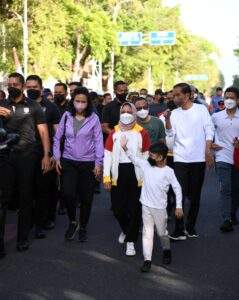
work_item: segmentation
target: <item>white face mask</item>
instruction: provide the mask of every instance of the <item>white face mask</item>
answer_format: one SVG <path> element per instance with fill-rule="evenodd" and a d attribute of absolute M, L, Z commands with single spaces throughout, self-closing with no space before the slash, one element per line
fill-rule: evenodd
<path fill-rule="evenodd" d="M 149 115 L 149 111 L 144 109 L 139 110 L 141 111 L 137 111 L 137 116 L 142 119 L 148 118 L 146 117 Z"/>
<path fill-rule="evenodd" d="M 226 108 L 227 109 L 231 109 L 235 108 L 237 104 L 235 100 L 231 99 L 226 99 L 225 101 L 224 99 L 224 104 Z"/>
<path fill-rule="evenodd" d="M 125 125 L 127 125 L 133 122 L 134 120 L 134 116 L 132 114 L 126 113 L 124 113 L 120 115 L 120 121 Z"/>

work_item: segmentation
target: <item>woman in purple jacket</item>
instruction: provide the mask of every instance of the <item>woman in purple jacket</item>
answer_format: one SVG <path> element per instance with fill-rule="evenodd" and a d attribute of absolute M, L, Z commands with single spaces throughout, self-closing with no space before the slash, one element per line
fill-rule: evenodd
<path fill-rule="evenodd" d="M 85 242 L 88 240 L 86 232 L 86 228 L 90 215 L 94 193 L 95 179 L 100 177 L 102 173 L 103 157 L 104 153 L 103 138 L 100 121 L 98 117 L 93 111 L 93 106 L 89 98 L 89 94 L 88 89 L 82 87 L 75 90 L 70 103 L 70 110 L 63 115 L 54 138 L 54 158 L 56 162 L 56 169 L 58 174 L 62 176 L 62 180 L 63 192 L 69 220 L 69 226 L 65 234 L 65 240 L 73 240 L 79 230 L 79 242 Z M 80 200 L 80 222 L 76 222 L 76 196 L 79 193 Z"/>

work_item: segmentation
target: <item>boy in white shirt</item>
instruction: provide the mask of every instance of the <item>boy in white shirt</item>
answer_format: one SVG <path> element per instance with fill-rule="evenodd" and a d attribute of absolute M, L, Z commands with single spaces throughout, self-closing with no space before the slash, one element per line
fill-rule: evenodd
<path fill-rule="evenodd" d="M 127 139 L 124 135 L 121 140 L 121 146 L 133 164 L 139 167 L 143 173 L 143 182 L 140 200 L 142 207 L 143 231 L 143 247 L 144 263 L 141 269 L 142 272 L 149 272 L 151 267 L 151 260 L 153 247 L 154 225 L 156 226 L 157 230 L 163 250 L 163 264 L 171 264 L 171 256 L 170 243 L 167 228 L 167 193 L 170 185 L 172 186 L 176 196 L 176 209 L 175 214 L 177 218 L 183 218 L 182 201 L 182 191 L 180 186 L 172 169 L 166 165 L 166 159 L 168 151 L 168 147 L 162 142 L 158 142 L 152 145 L 149 150 L 149 157 L 147 161 L 135 157 L 127 150 Z"/>

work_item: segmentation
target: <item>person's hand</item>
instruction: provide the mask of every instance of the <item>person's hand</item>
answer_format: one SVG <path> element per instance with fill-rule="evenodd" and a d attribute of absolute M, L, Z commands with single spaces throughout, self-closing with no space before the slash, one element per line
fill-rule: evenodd
<path fill-rule="evenodd" d="M 127 147 L 128 140 L 126 136 L 127 135 L 122 135 L 121 138 L 121 146 L 125 152 L 126 151 L 128 150 Z"/>
<path fill-rule="evenodd" d="M 3 107 L 0 107 L 0 116 L 8 117 L 10 115 L 11 111 L 10 110 Z"/>
<path fill-rule="evenodd" d="M 60 177 L 62 168 L 60 160 L 56 160 L 55 163 L 56 170 L 58 175 L 59 175 Z"/>
<path fill-rule="evenodd" d="M 96 180 L 100 180 L 100 179 L 102 175 L 102 167 L 97 166 L 96 165 L 93 171 L 93 172 L 95 176 Z"/>
<path fill-rule="evenodd" d="M 212 147 L 211 148 L 216 151 L 222 150 L 224 148 L 219 145 L 215 143 L 212 143 Z"/>
<path fill-rule="evenodd" d="M 233 141 L 233 144 L 235 148 L 239 148 L 239 139 L 237 138 L 236 137 Z"/>
<path fill-rule="evenodd" d="M 104 185 L 104 189 L 109 192 L 111 191 L 111 182 L 105 182 Z"/>
<path fill-rule="evenodd" d="M 209 168 L 213 167 L 214 163 L 214 159 L 211 153 L 210 152 L 206 152 L 205 155 L 206 163 L 206 167 Z"/>
<path fill-rule="evenodd" d="M 55 167 L 55 161 L 53 155 L 50 159 L 50 170 L 53 170 Z"/>
<path fill-rule="evenodd" d="M 49 156 L 44 156 L 42 160 L 42 164 L 41 167 L 44 175 L 45 174 L 50 170 L 50 160 Z"/>
<path fill-rule="evenodd" d="M 176 208 L 175 213 L 176 218 L 179 219 L 183 218 L 184 213 L 183 212 L 182 208 Z"/>
<path fill-rule="evenodd" d="M 163 114 L 165 118 L 166 119 L 170 119 L 171 114 L 171 110 L 170 109 L 166 109 Z"/>

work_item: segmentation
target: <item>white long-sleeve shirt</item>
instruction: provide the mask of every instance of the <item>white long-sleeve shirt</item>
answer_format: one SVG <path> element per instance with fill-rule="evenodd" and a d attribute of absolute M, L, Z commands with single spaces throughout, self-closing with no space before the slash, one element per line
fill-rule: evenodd
<path fill-rule="evenodd" d="M 204 105 L 196 104 L 194 103 L 191 108 L 187 110 L 183 110 L 182 108 L 178 108 L 172 111 L 171 119 L 172 129 L 168 130 L 166 128 L 166 134 L 170 137 L 174 136 L 174 143 L 173 147 L 174 159 L 175 162 L 183 162 L 187 163 L 200 162 L 205 162 L 206 141 L 213 141 L 214 135 L 214 127 L 210 115 L 208 111 Z"/>
<path fill-rule="evenodd" d="M 176 196 L 176 208 L 182 208 L 182 192 L 181 187 L 175 176 L 173 169 L 167 166 L 161 168 L 157 167 L 152 167 L 148 161 L 136 157 L 129 151 L 125 152 L 129 158 L 135 166 L 139 167 L 142 171 L 143 175 L 143 181 L 141 194 L 140 201 L 142 204 L 152 208 L 162 209 L 166 209 L 167 205 L 167 194 L 170 184 L 173 189 Z"/>

